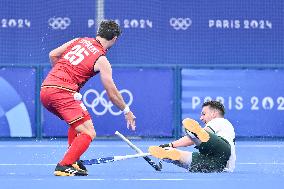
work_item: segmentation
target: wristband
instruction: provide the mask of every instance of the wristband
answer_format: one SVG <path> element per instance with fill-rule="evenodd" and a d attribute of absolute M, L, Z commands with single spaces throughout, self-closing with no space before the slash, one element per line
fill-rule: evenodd
<path fill-rule="evenodd" d="M 124 114 L 128 114 L 126 113 L 130 112 L 130 110 L 129 106 L 126 106 L 123 111 Z"/>

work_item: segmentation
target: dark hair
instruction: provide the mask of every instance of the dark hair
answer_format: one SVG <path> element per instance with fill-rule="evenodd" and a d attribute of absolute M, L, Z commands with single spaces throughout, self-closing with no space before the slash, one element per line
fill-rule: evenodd
<path fill-rule="evenodd" d="M 111 20 L 105 20 L 107 21 L 102 21 L 100 24 L 97 34 L 97 36 L 99 36 L 108 40 L 110 40 L 114 38 L 115 36 L 119 37 L 120 36 L 122 32 L 119 26 L 115 21 Z"/>
<path fill-rule="evenodd" d="M 209 107 L 218 111 L 219 111 L 222 116 L 226 115 L 225 114 L 225 110 L 224 106 L 221 102 L 212 100 L 211 101 L 207 101 L 203 103 L 202 107 L 209 106 Z"/>

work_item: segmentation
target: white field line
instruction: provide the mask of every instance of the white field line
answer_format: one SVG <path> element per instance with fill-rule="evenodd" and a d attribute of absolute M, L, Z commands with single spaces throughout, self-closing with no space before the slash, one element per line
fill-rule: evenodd
<path fill-rule="evenodd" d="M 0 163 L 0 166 L 54 166 L 57 164 L 47 163 Z M 244 165 L 284 165 L 284 162 L 262 162 L 264 163 L 258 162 L 240 162 L 235 164 Z"/>
<path fill-rule="evenodd" d="M 177 178 L 179 179 L 171 178 L 147 178 L 133 179 L 129 178 L 115 179 L 99 179 L 93 178 L 95 179 L 90 178 L 88 179 L 75 179 L 73 180 L 84 181 L 105 181 L 109 180 L 120 181 L 192 181 L 197 180 L 195 181 L 199 180 L 202 181 L 206 180 L 210 181 L 211 179 L 213 181 L 220 180 L 218 181 L 225 180 L 224 178 L 219 179 L 213 178 L 212 179 L 204 178 L 206 179 L 202 178 L 190 178 L 186 179 L 180 178 L 181 179 Z"/>
<path fill-rule="evenodd" d="M 220 181 L 227 180 L 224 178 L 184 178 L 186 179 L 180 178 L 139 178 L 135 179 L 131 178 L 123 178 L 119 179 L 113 178 L 106 179 L 100 178 L 85 178 L 81 179 L 77 178 L 79 179 L 74 179 L 72 180 L 81 181 Z M 39 178 L 37 179 L 30 179 L 37 181 L 45 180 L 47 179 Z"/>
<path fill-rule="evenodd" d="M 17 145 L 11 144 L 0 144 L 0 148 L 49 148 L 62 147 L 66 148 L 67 146 L 67 142 L 66 145 L 61 144 L 55 145 L 57 144 L 15 144 Z M 236 148 L 284 148 L 284 144 L 258 144 L 254 145 L 238 144 L 237 143 Z M 129 146 L 128 145 L 120 144 L 122 145 L 112 144 L 97 144 L 93 145 L 90 145 L 91 148 L 107 148 L 109 147 L 114 148 L 112 147 L 119 148 L 129 148 Z M 148 145 L 142 144 L 144 145 L 139 145 L 139 147 L 144 147 L 146 148 L 150 146 L 150 144 Z"/>

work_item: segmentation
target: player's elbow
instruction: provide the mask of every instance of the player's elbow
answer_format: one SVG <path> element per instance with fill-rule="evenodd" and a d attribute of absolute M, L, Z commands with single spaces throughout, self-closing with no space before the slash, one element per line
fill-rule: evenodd
<path fill-rule="evenodd" d="M 54 50 L 53 50 L 49 52 L 49 58 L 52 59 L 53 59 L 58 57 L 56 53 L 55 54 Z"/>
<path fill-rule="evenodd" d="M 49 54 L 49 58 L 52 65 L 52 66 L 57 62 L 58 58 L 58 57 L 52 50 Z"/>

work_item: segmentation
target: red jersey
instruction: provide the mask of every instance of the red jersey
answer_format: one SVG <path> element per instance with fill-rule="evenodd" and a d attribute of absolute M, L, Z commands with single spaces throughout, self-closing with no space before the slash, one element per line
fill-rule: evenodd
<path fill-rule="evenodd" d="M 90 78 L 97 74 L 97 72 L 94 72 L 94 65 L 99 57 L 105 55 L 106 51 L 100 43 L 94 38 L 80 38 L 73 42 L 65 51 L 61 56 L 47 76 L 42 85 L 43 86 L 55 86 L 62 87 L 76 91 L 79 91 Z"/>

